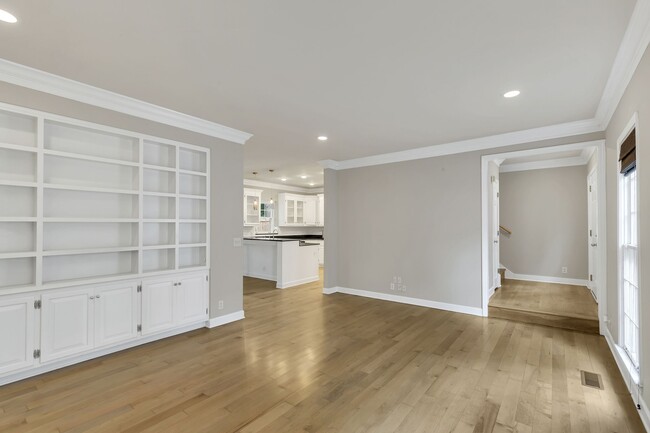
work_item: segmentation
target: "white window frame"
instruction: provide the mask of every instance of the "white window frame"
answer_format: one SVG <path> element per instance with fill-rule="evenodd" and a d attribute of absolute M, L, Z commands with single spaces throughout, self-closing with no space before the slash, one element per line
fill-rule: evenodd
<path fill-rule="evenodd" d="M 636 246 L 629 246 L 625 244 L 626 237 L 624 219 L 625 221 L 625 212 L 624 207 L 626 203 L 625 188 L 626 177 L 621 173 L 617 164 L 618 202 L 618 285 L 617 289 L 618 293 L 618 328 L 620 352 L 624 354 L 636 374 L 634 376 L 639 377 L 639 372 L 641 363 L 642 345 L 643 338 L 640 333 L 642 328 L 641 321 L 640 307 L 641 303 L 641 293 L 639 289 L 637 300 L 637 323 L 639 330 L 637 345 L 636 359 L 629 353 L 626 344 L 625 322 L 626 318 L 624 300 L 625 302 L 624 289 L 626 280 L 624 273 L 624 260 L 626 250 L 630 250 L 635 251 L 636 255 L 637 269 L 637 276 L 636 281 L 639 288 L 642 286 L 639 274 L 639 241 L 640 237 L 639 228 L 639 176 L 639 164 L 638 145 L 637 148 L 637 162 L 635 170 L 636 194 L 635 200 L 636 202 Z M 620 154 L 620 148 L 622 144 L 632 131 L 635 130 L 638 142 L 638 118 L 636 112 L 619 138 L 617 145 L 617 159 Z"/>

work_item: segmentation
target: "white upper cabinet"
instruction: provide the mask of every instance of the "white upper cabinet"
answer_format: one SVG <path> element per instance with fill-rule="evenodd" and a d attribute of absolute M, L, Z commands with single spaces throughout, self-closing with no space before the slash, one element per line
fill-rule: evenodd
<path fill-rule="evenodd" d="M 324 218 L 324 194 L 318 194 L 317 197 L 317 217 L 316 222 L 318 226 L 324 226 L 325 219 Z"/>
<path fill-rule="evenodd" d="M 261 197 L 262 191 L 256 189 L 244 188 L 243 204 L 244 226 L 247 226 L 259 224 L 261 220 Z"/>
<path fill-rule="evenodd" d="M 283 226 L 313 226 L 317 225 L 317 204 L 318 200 L 316 196 L 310 195 L 303 195 L 287 193 L 279 193 L 278 198 L 279 204 L 278 225 Z"/>
<path fill-rule="evenodd" d="M 34 303 L 36 299 L 34 296 L 23 296 L 14 298 L 0 299 L 0 375 L 27 368 L 33 366 L 35 362 L 34 355 Z"/>

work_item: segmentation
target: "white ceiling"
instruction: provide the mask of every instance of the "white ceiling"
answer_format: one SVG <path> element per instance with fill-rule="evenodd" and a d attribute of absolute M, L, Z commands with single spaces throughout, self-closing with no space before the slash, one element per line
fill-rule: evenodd
<path fill-rule="evenodd" d="M 322 184 L 322 172 L 314 163 L 324 159 L 343 160 L 590 118 L 594 115 L 635 2 L 631 0 L 554 0 L 527 2 L 519 0 L 415 1 L 369 0 L 329 1 L 280 0 L 276 1 L 170 0 L 0 0 L 0 8 L 8 9 L 20 19 L 17 25 L 0 24 L 0 57 L 255 134 L 245 146 L 245 177 L 278 182 L 281 175 L 292 176 L 287 183 L 306 186 L 299 174 L 306 173 Z M 505 100 L 501 95 L 511 89 L 521 89 L 521 97 Z M 315 139 L 321 133 L 331 137 L 325 144 Z M 254 169 L 265 175 L 252 176 Z"/>

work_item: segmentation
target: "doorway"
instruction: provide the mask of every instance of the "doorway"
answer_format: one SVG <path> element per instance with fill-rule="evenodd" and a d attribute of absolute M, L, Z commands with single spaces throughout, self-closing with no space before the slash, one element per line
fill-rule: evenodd
<path fill-rule="evenodd" d="M 589 327 L 597 333 L 602 326 L 606 299 L 601 299 L 599 305 L 594 304 L 601 298 L 598 292 L 605 280 L 604 258 L 605 251 L 604 240 L 598 240 L 598 232 L 603 233 L 605 221 L 604 193 L 604 142 L 603 140 L 482 156 L 482 242 L 483 246 L 482 263 L 483 316 L 498 316 L 493 306 L 509 297 L 508 301 L 517 305 L 533 305 L 530 310 L 541 309 L 537 313 L 546 308 L 557 307 L 559 312 L 550 310 L 552 322 L 564 314 L 580 316 L 576 311 L 589 312 L 582 315 L 589 320 Z M 504 180 L 510 175 L 509 171 L 534 171 L 540 173 L 546 168 L 580 166 L 582 183 L 574 188 L 579 188 L 582 194 L 582 217 L 581 266 L 569 265 L 568 275 L 541 277 L 552 273 L 525 272 L 527 268 L 519 263 L 513 264 L 520 272 L 504 269 L 502 261 L 514 261 L 512 251 L 504 255 L 504 242 L 512 247 L 514 240 L 524 245 L 521 255 L 545 265 L 556 255 L 550 250 L 540 257 L 535 258 L 536 249 L 546 248 L 533 240 L 534 236 L 523 236 L 532 233 L 539 237 L 563 238 L 557 234 L 562 224 L 550 224 L 553 207 L 561 208 L 552 195 L 538 199 L 543 203 L 536 203 L 538 210 L 536 214 L 527 216 L 534 228 L 534 218 L 549 218 L 548 227 L 540 228 L 539 233 L 529 228 L 518 232 L 501 220 L 510 213 L 503 214 Z M 555 263 L 558 272 L 567 273 L 566 266 Z M 576 268 L 580 268 L 579 275 L 570 275 Z M 561 301 L 554 304 L 551 293 L 555 293 L 554 299 Z M 516 296 L 528 297 L 524 301 Z M 500 302 L 489 300 L 493 297 Z M 499 174 L 503 172 L 503 180 Z M 498 167 L 496 174 L 494 166 Z M 574 308 L 569 308 L 573 302 Z M 505 287 L 507 291 L 499 289 Z"/>

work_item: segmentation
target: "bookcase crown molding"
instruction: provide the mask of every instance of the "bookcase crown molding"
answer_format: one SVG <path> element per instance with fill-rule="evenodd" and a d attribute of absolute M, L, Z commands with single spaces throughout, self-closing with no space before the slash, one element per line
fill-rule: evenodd
<path fill-rule="evenodd" d="M 0 58 L 0 81 L 28 88 L 129 115 L 221 139 L 240 144 L 245 144 L 253 135 L 248 133 L 213 122 L 156 105 L 120 94 L 16 63 Z"/>

